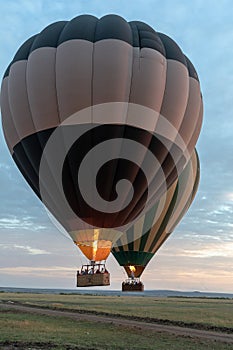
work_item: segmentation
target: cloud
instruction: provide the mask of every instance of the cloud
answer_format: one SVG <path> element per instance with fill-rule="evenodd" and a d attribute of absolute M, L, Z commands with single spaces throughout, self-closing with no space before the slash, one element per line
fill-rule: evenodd
<path fill-rule="evenodd" d="M 26 246 L 15 244 L 0 244 L 0 249 L 9 250 L 15 250 L 13 251 L 22 250 L 25 254 L 34 255 L 44 255 L 51 254 L 51 253 L 45 250 L 36 248 L 32 248 L 31 246 L 26 245 Z M 16 254 L 18 253 L 16 252 L 15 252 Z"/>
<path fill-rule="evenodd" d="M 25 246 L 16 245 L 12 246 L 17 249 L 21 249 L 25 251 L 25 253 L 27 253 L 31 255 L 44 255 L 51 254 L 50 252 L 36 248 L 33 248 L 29 246 Z"/>
<path fill-rule="evenodd" d="M 3 169 L 9 171 L 10 167 L 10 165 L 5 163 L 0 163 L 0 169 Z"/>
<path fill-rule="evenodd" d="M 35 218 L 29 216 L 23 217 L 19 219 L 19 218 L 12 216 L 13 217 L 8 216 L 10 217 L 0 219 L 0 229 L 18 229 L 22 228 L 26 230 L 37 231 L 46 229 L 46 226 L 39 224 L 34 224 L 36 223 L 32 220 Z"/>
<path fill-rule="evenodd" d="M 3 277 L 3 275 L 16 276 L 21 276 L 21 278 L 32 276 L 30 277 L 42 277 L 46 279 L 52 278 L 56 277 L 63 278 L 71 277 L 75 272 L 74 268 L 71 267 L 55 266 L 39 267 L 21 266 L 18 266 L 14 267 L 0 267 L 0 273 Z"/>
<path fill-rule="evenodd" d="M 208 259 L 212 258 L 214 264 L 215 262 L 215 258 L 224 258 L 233 259 L 233 231 L 229 235 L 221 237 L 221 234 L 217 235 L 210 235 L 206 234 L 200 235 L 195 234 L 191 235 L 191 231 L 189 234 L 179 234 L 178 237 L 173 237 L 173 239 L 169 239 L 165 245 L 159 250 L 159 254 L 162 256 L 170 257 L 175 259 L 180 258 L 189 258 L 193 260 L 193 261 L 200 258 L 204 260 L 201 260 L 203 265 L 205 264 L 204 259 Z M 190 244 L 190 238 L 192 237 L 192 244 Z"/>
<path fill-rule="evenodd" d="M 179 256 L 186 256 L 196 258 L 209 258 L 214 257 L 212 258 L 219 257 L 226 257 L 233 258 L 233 243 L 227 243 L 223 244 L 219 244 L 215 246 L 206 246 L 205 248 L 197 250 L 191 250 L 193 249 L 187 250 L 183 250 L 179 252 L 178 253 Z"/>

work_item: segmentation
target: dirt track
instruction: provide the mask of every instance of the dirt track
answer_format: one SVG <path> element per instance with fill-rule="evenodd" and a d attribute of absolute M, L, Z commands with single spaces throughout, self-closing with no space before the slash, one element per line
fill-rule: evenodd
<path fill-rule="evenodd" d="M 18 304 L 0 303 L 0 310 L 16 310 L 22 312 L 59 317 L 66 317 L 75 320 L 84 320 L 94 322 L 110 323 L 111 324 L 120 326 L 124 326 L 141 329 L 145 329 L 156 332 L 165 332 L 179 336 L 183 336 L 195 338 L 199 338 L 206 339 L 233 344 L 233 334 L 228 334 L 220 332 L 197 329 L 190 328 L 186 327 L 178 327 L 178 326 L 144 322 L 132 319 L 121 318 L 119 317 L 98 315 L 98 314 L 81 313 L 63 310 L 54 310 L 36 307 L 32 307 Z"/>

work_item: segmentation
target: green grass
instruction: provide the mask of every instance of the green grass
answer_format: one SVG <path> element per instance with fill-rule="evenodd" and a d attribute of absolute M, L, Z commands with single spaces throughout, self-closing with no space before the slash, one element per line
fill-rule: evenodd
<path fill-rule="evenodd" d="M 77 295 L 56 295 L 16 293 L 0 293 L 0 299 L 5 301 L 10 300 L 28 304 L 52 308 L 74 310 L 85 310 L 130 316 L 158 318 L 161 319 L 168 319 L 174 321 L 180 321 L 190 323 L 194 322 L 209 326 L 226 327 L 233 328 L 233 300 L 229 299 L 212 299 L 190 298 L 159 298 L 149 297 L 109 296 Z"/>
<path fill-rule="evenodd" d="M 40 347 L 40 349 L 58 349 L 60 350 L 69 349 L 116 350 L 153 350 L 157 349 L 162 350 L 227 350 L 233 349 L 233 345 L 209 341 L 204 341 L 190 338 L 178 337 L 164 333 L 159 333 L 137 329 L 126 328 L 126 327 L 82 321 L 74 321 L 67 318 L 61 317 L 43 316 L 9 311 L 0 313 L 0 348 L 4 341 L 12 342 L 15 341 L 24 343 L 47 343 L 47 347 Z M 25 346 L 24 349 L 30 348 Z"/>

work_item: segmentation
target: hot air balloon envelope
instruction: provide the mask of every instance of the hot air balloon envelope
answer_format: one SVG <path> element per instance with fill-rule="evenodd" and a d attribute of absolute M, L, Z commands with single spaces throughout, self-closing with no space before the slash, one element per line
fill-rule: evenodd
<path fill-rule="evenodd" d="M 4 135 L 11 154 L 18 167 L 28 183 L 49 210 L 68 232 L 75 243 L 90 261 L 106 260 L 114 243 L 141 217 L 145 215 L 161 197 L 174 183 L 186 165 L 195 146 L 201 127 L 203 110 L 198 76 L 192 64 L 175 42 L 167 36 L 157 32 L 145 23 L 134 21 L 129 23 L 118 15 L 108 15 L 99 19 L 90 15 L 81 15 L 70 20 L 53 23 L 26 41 L 19 49 L 4 74 L 1 90 L 1 106 Z"/>

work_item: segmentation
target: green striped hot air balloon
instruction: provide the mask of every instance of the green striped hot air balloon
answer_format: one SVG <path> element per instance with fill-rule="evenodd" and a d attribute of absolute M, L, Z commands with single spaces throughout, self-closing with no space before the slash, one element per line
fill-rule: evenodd
<path fill-rule="evenodd" d="M 131 277 L 131 271 L 133 267 L 134 277 L 140 277 L 147 265 L 154 255 L 173 231 L 186 213 L 194 198 L 198 188 L 200 173 L 199 161 L 197 152 L 194 151 L 190 160 L 181 174 L 168 190 L 154 206 L 143 216 L 116 242 L 115 246 L 112 250 L 112 253 L 120 265 L 124 267 L 128 276 Z"/>

